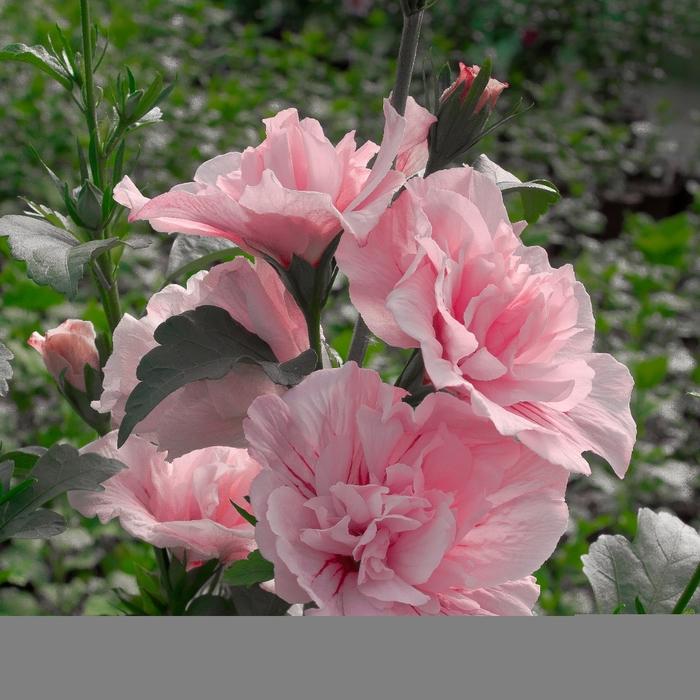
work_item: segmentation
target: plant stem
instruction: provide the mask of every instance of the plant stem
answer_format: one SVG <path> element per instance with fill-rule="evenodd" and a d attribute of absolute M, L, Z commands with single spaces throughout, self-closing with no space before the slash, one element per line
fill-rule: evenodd
<path fill-rule="evenodd" d="M 80 0 L 81 24 L 84 70 L 84 112 L 89 133 L 91 155 L 90 160 L 93 183 L 99 190 L 103 191 L 105 163 L 106 159 L 101 147 L 95 93 L 92 48 L 91 25 L 89 0 Z M 121 318 L 121 310 L 118 287 L 113 268 L 111 253 L 107 251 L 98 257 L 96 262 L 100 274 L 95 274 L 94 277 L 110 330 L 112 334 Z M 97 238 L 108 238 L 110 228 L 102 226 L 97 233 Z"/>
<path fill-rule="evenodd" d="M 96 164 L 91 162 L 92 170 L 93 182 L 98 189 L 102 189 L 102 172 L 101 151 L 97 119 L 93 69 L 90 11 L 88 0 L 80 0 L 81 22 L 84 67 L 85 113 L 89 131 L 91 147 L 94 151 Z"/>
<path fill-rule="evenodd" d="M 672 614 L 682 614 L 690 601 L 696 590 L 700 584 L 700 563 L 698 563 L 694 573 L 672 611 Z"/>
<path fill-rule="evenodd" d="M 418 47 L 420 32 L 424 11 L 421 10 L 411 13 L 402 2 L 404 12 L 403 27 L 397 63 L 397 71 L 395 84 L 391 99 L 392 105 L 400 115 L 404 114 L 409 93 L 410 85 Z M 358 365 L 362 366 L 369 342 L 370 332 L 362 317 L 358 316 L 354 329 L 347 361 L 355 361 Z"/>

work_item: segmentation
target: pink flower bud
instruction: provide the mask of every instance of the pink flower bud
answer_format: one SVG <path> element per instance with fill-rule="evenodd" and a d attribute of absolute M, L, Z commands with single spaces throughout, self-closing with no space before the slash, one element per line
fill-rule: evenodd
<path fill-rule="evenodd" d="M 45 337 L 35 331 L 28 340 L 28 344 L 36 350 L 41 353 L 45 366 L 54 378 L 58 380 L 61 374 L 65 370 L 65 378 L 73 387 L 85 392 L 84 366 L 87 364 L 99 370 L 99 356 L 95 343 L 96 334 L 92 322 L 74 319 L 67 319 L 56 328 L 47 331 Z"/>
<path fill-rule="evenodd" d="M 452 94 L 460 88 L 460 99 L 464 101 L 476 78 L 480 71 L 480 67 L 476 65 L 470 67 L 460 62 L 460 72 L 458 78 L 444 92 L 441 99 L 443 102 Z M 474 112 L 479 113 L 486 104 L 491 109 L 493 109 L 501 93 L 505 88 L 509 87 L 508 83 L 504 83 L 492 78 L 490 78 L 484 91 L 480 97 Z"/>

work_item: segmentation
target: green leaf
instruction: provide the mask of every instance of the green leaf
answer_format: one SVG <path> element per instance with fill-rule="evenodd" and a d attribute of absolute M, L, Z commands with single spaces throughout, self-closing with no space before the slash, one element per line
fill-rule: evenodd
<path fill-rule="evenodd" d="M 639 512 L 637 533 L 633 543 L 619 535 L 603 535 L 591 546 L 588 554 L 582 557 L 584 573 L 592 585 L 599 612 L 608 614 L 623 604 L 627 611 L 638 610 L 637 599 L 645 601 L 644 608 L 647 614 L 671 613 L 676 602 L 693 574 L 700 559 L 700 534 L 671 514 L 657 513 L 643 507 Z M 695 608 L 700 604 L 700 589 L 689 601 Z"/>
<path fill-rule="evenodd" d="M 646 359 L 633 364 L 632 369 L 637 389 L 650 389 L 662 383 L 666 377 L 668 368 L 668 359 L 665 355 Z"/>
<path fill-rule="evenodd" d="M 78 283 L 83 275 L 87 263 L 103 252 L 123 244 L 121 240 L 112 238 L 81 243 L 77 238 L 67 231 L 36 217 L 13 215 L 8 215 L 0 218 L 0 236 L 8 236 L 11 250 L 14 257 L 27 262 L 28 276 L 40 285 L 47 285 L 71 298 L 76 295 Z"/>
<path fill-rule="evenodd" d="M 229 587 L 228 590 L 229 595 L 235 605 L 238 616 L 285 616 L 291 605 L 277 596 L 257 586 L 250 587 Z"/>
<path fill-rule="evenodd" d="M 646 214 L 633 214 L 627 217 L 624 227 L 631 232 L 635 245 L 649 262 L 677 267 L 682 265 L 689 250 L 690 243 L 694 235 L 694 229 L 686 213 L 681 213 L 674 216 L 656 221 Z"/>
<path fill-rule="evenodd" d="M 162 400 L 181 387 L 194 381 L 220 379 L 241 363 L 256 363 L 276 382 L 292 385 L 299 382 L 301 370 L 308 366 L 308 351 L 299 362 L 278 363 L 269 345 L 232 318 L 228 312 L 217 306 L 202 306 L 169 318 L 156 329 L 153 337 L 160 345 L 144 355 L 137 369 L 137 377 L 140 381 L 127 400 L 124 418 L 120 426 L 118 445 L 122 445 L 138 423 L 146 417 Z"/>
<path fill-rule="evenodd" d="M 9 390 L 8 382 L 11 378 L 13 373 L 10 361 L 14 356 L 13 354 L 4 344 L 0 343 L 0 397 L 6 396 Z"/>
<path fill-rule="evenodd" d="M 234 562 L 224 574 L 224 579 L 226 583 L 235 586 L 249 586 L 274 579 L 274 571 L 273 564 L 262 557 L 258 549 L 248 555 L 247 559 Z"/>
<path fill-rule="evenodd" d="M 7 452 L 0 455 L 0 462 L 7 460 L 13 461 L 15 473 L 20 472 L 29 472 L 35 465 L 37 461 L 42 455 L 46 453 L 46 448 L 38 446 L 25 446 Z"/>
<path fill-rule="evenodd" d="M 194 599 L 189 605 L 185 614 L 188 616 L 233 616 L 238 614 L 235 605 L 233 601 L 222 596 L 207 594 Z"/>
<path fill-rule="evenodd" d="M 7 45 L 0 52 L 0 61 L 15 61 L 27 63 L 35 66 L 61 84 L 66 90 L 71 90 L 73 85 L 72 79 L 62 64 L 41 45 L 29 46 L 19 43 Z"/>
<path fill-rule="evenodd" d="M 559 191 L 551 182 L 541 179 L 524 182 L 492 161 L 482 153 L 472 166 L 480 172 L 488 176 L 496 183 L 503 194 L 518 193 L 520 194 L 523 207 L 524 217 L 529 224 L 534 223 L 554 204 L 561 198 Z"/>
<path fill-rule="evenodd" d="M 257 518 L 240 506 L 233 501 L 230 501 L 232 505 L 241 516 L 254 527 L 257 523 Z"/>
<path fill-rule="evenodd" d="M 636 596 L 634 601 L 635 605 L 635 609 L 637 614 L 646 614 L 646 611 L 644 606 L 642 602 L 639 597 L 640 596 Z"/>
<path fill-rule="evenodd" d="M 65 530 L 66 526 L 65 520 L 63 516 L 51 510 L 40 508 L 27 516 L 21 520 L 21 527 L 13 532 L 12 537 L 15 539 L 40 539 L 52 537 L 61 533 Z"/>
<path fill-rule="evenodd" d="M 181 234 L 176 237 L 171 248 L 167 267 L 165 285 L 204 269 L 208 269 L 213 264 L 230 260 L 241 255 L 248 256 L 228 240 L 221 238 L 209 236 L 198 236 L 186 234 Z"/>
<path fill-rule="evenodd" d="M 34 482 L 31 487 L 25 490 L 3 506 L 0 515 L 0 541 L 15 536 L 25 537 L 32 536 L 30 532 L 55 527 L 58 521 L 44 514 L 36 516 L 38 509 L 52 499 L 71 490 L 86 490 L 97 491 L 102 490 L 101 483 L 121 470 L 124 465 L 113 459 L 109 459 L 93 453 L 79 454 L 76 449 L 68 445 L 55 445 L 38 459 L 30 475 Z"/>

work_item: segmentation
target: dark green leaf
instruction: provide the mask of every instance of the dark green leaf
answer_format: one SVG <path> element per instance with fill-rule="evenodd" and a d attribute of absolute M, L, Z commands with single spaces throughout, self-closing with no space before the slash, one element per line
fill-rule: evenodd
<path fill-rule="evenodd" d="M 241 516 L 254 527 L 257 523 L 257 519 L 253 515 L 233 501 L 230 501 L 232 505 Z"/>
<path fill-rule="evenodd" d="M 639 597 L 640 596 L 636 596 L 634 601 L 637 614 L 646 614 L 646 611 L 644 606 L 642 602 Z"/>
<path fill-rule="evenodd" d="M 78 215 L 85 226 L 90 229 L 95 230 L 99 228 L 102 222 L 102 201 L 103 197 L 102 192 L 95 187 L 90 181 L 86 180 L 83 184 L 79 191 L 76 202 L 76 207 Z"/>
<path fill-rule="evenodd" d="M 691 577 L 700 559 L 700 534 L 676 517 L 666 513 L 657 513 L 645 508 L 639 510 L 637 534 L 633 542 L 620 535 L 603 535 L 591 546 L 588 554 L 583 556 L 583 570 L 592 585 L 599 612 L 610 613 L 622 604 L 628 612 L 637 609 L 636 599 L 644 600 L 646 614 L 670 613 Z M 689 602 L 696 607 L 700 604 L 700 589 Z"/>
<path fill-rule="evenodd" d="M 277 596 L 265 590 L 258 586 L 250 587 L 229 587 L 228 592 L 235 605 L 238 615 L 243 616 L 284 616 L 290 608 L 290 604 Z"/>
<path fill-rule="evenodd" d="M 275 382 L 279 380 L 291 385 L 298 381 L 300 368 L 298 364 L 278 363 L 269 345 L 232 318 L 228 312 L 217 306 L 202 306 L 170 318 L 155 329 L 154 338 L 159 345 L 144 356 L 137 369 L 137 377 L 140 381 L 127 400 L 125 416 L 119 428 L 119 445 L 123 444 L 138 423 L 146 417 L 162 400 L 181 387 L 194 381 L 220 379 L 240 363 L 258 363 Z"/>
<path fill-rule="evenodd" d="M 66 527 L 66 523 L 63 516 L 51 510 L 40 508 L 13 522 L 13 532 L 12 537 L 15 539 L 40 539 L 52 537 L 62 533 Z"/>
<path fill-rule="evenodd" d="M 0 236 L 8 236 L 11 250 L 14 257 L 27 263 L 29 276 L 38 284 L 50 286 L 72 299 L 76 295 L 78 283 L 84 274 L 85 265 L 97 256 L 107 250 L 123 244 L 121 240 L 113 238 L 82 243 L 69 232 L 50 224 L 46 221 L 35 217 L 14 215 L 8 215 L 0 218 Z"/>
<path fill-rule="evenodd" d="M 0 50 L 0 61 L 16 61 L 28 63 L 35 66 L 58 82 L 68 90 L 72 89 L 72 81 L 70 76 L 60 62 L 48 52 L 46 48 L 40 45 L 33 46 L 29 46 L 19 43 L 6 46 Z"/>
<path fill-rule="evenodd" d="M 8 382 L 12 376 L 12 368 L 10 362 L 14 356 L 13 354 L 4 344 L 0 343 L 0 397 L 6 396 L 9 390 Z"/>
<path fill-rule="evenodd" d="M 224 580 L 229 584 L 235 586 L 250 586 L 270 580 L 274 578 L 274 571 L 273 564 L 262 557 L 258 549 L 248 555 L 247 559 L 238 561 L 233 563 L 224 574 Z"/>
<path fill-rule="evenodd" d="M 0 541 L 16 535 L 25 536 L 28 529 L 34 527 L 32 519 L 35 511 L 52 499 L 70 490 L 85 490 L 98 491 L 102 489 L 101 483 L 115 474 L 124 467 L 120 462 L 91 453 L 79 454 L 76 449 L 68 445 L 55 445 L 40 457 L 30 475 L 34 482 L 31 487 L 5 505 L 0 520 Z M 49 519 L 45 516 L 40 516 L 42 527 L 48 527 Z"/>
<path fill-rule="evenodd" d="M 34 466 L 39 458 L 47 452 L 46 448 L 38 446 L 26 446 L 9 451 L 0 455 L 0 461 L 11 460 L 14 464 L 15 472 L 25 473 L 30 471 Z"/>
<path fill-rule="evenodd" d="M 207 594 L 194 599 L 188 607 L 185 614 L 188 616 L 233 616 L 238 614 L 234 602 L 222 596 Z"/>

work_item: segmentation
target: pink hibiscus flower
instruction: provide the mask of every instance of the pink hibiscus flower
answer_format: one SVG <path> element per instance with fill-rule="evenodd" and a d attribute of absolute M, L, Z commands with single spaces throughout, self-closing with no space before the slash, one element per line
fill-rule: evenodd
<path fill-rule="evenodd" d="M 127 467 L 103 484 L 104 490 L 100 492 L 75 491 L 69 493 L 70 504 L 86 517 L 97 517 L 104 523 L 117 517 L 123 528 L 133 536 L 161 548 L 168 548 L 181 557 L 185 556 L 190 568 L 214 557 L 226 564 L 246 557 L 256 547 L 253 528 L 236 510 L 230 502 L 244 503 L 252 480 L 259 470 L 259 465 L 249 457 L 245 450 L 222 447 L 215 447 L 194 451 L 170 462 L 150 443 L 134 435 L 120 448 L 116 449 L 117 433 L 113 432 L 83 448 L 82 452 L 92 452 L 122 461 Z"/>
<path fill-rule="evenodd" d="M 314 265 L 341 229 L 361 237 L 374 226 L 396 191 L 404 182 L 404 174 L 390 169 L 405 137 L 406 121 L 385 101 L 385 133 L 381 148 L 369 141 L 357 149 L 354 132 L 350 132 L 335 146 L 327 139 L 319 122 L 308 118 L 300 120 L 296 109 L 286 109 L 266 121 L 266 138 L 259 146 L 218 156 L 200 166 L 192 182 L 180 185 L 153 199 L 145 198 L 126 176 L 113 191 L 115 200 L 131 209 L 129 221 L 148 220 L 156 231 L 189 233 L 227 238 L 251 253 L 268 255 L 287 267 L 295 254 Z M 369 160 L 377 155 L 372 171 L 366 167 Z"/>
<path fill-rule="evenodd" d="M 387 342 L 402 347 L 420 347 L 428 377 L 437 389 L 446 389 L 469 400 L 475 413 L 490 419 L 502 435 L 512 435 L 549 461 L 586 474 L 591 470 L 581 454 L 589 449 L 605 458 L 619 476 L 625 475 L 636 433 L 629 406 L 632 383 L 630 372 L 610 355 L 592 352 L 594 324 L 590 300 L 582 284 L 576 281 L 571 265 L 552 269 L 543 248 L 522 246 L 517 235 L 522 226 L 511 227 L 497 186 L 491 180 L 467 167 L 437 172 L 425 179 L 414 179 L 368 237 L 365 246 L 351 239 L 342 240 L 337 259 L 350 280 L 350 295 L 372 331 Z"/>
<path fill-rule="evenodd" d="M 401 400 L 406 392 L 383 383 L 376 373 L 351 363 L 340 369 L 316 371 L 282 397 L 262 396 L 251 407 L 244 426 L 253 457 L 263 466 L 251 487 L 251 502 L 258 519 L 256 538 L 262 554 L 274 563 L 276 593 L 291 603 L 315 602 L 321 615 L 529 614 L 538 594 L 530 575 L 552 552 L 568 521 L 564 499 L 567 471 L 546 462 L 510 438 L 501 437 L 487 421 L 474 415 L 467 403 L 447 394 L 432 394 L 415 410 Z"/>
<path fill-rule="evenodd" d="M 208 272 L 200 272 L 189 279 L 187 286 L 169 285 L 150 299 L 144 317 L 138 320 L 126 313 L 114 332 L 114 350 L 104 369 L 104 390 L 100 400 L 92 404 L 96 411 L 111 412 L 115 427 L 122 422 L 128 397 L 137 383 L 136 371 L 142 356 L 158 345 L 153 337 L 155 329 L 168 318 L 203 305 L 213 305 L 224 309 L 237 321 L 268 343 L 280 362 L 291 360 L 309 347 L 306 323 L 302 314 L 272 268 L 262 261 L 252 265 L 240 256 L 231 262 L 216 266 Z M 250 364 L 240 364 L 222 379 L 193 382 L 173 392 L 136 426 L 134 433 L 153 442 L 172 457 L 180 456 L 191 450 L 213 445 L 246 446 L 241 424 L 251 402 L 260 394 L 284 392 L 285 388 L 272 382 L 260 367 Z"/>

